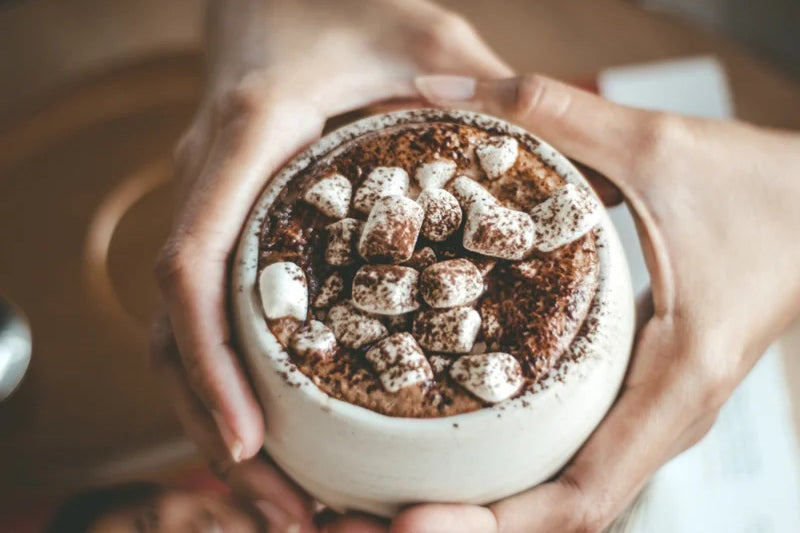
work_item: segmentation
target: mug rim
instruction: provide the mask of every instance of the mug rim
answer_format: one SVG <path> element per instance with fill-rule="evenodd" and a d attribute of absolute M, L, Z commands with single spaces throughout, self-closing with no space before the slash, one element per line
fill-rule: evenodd
<path fill-rule="evenodd" d="M 286 384 L 294 388 L 332 415 L 373 425 L 391 426 L 391 431 L 440 431 L 442 424 L 457 428 L 460 423 L 476 423 L 495 418 L 499 410 L 522 408 L 535 409 L 537 403 L 545 403 L 544 397 L 556 394 L 562 381 L 555 379 L 554 372 L 550 373 L 532 389 L 516 397 L 472 411 L 442 417 L 400 417 L 388 415 L 330 396 L 321 389 L 293 363 L 288 352 L 279 342 L 267 325 L 257 291 L 258 253 L 262 225 L 268 211 L 283 188 L 297 175 L 344 144 L 369 133 L 396 126 L 441 122 L 469 125 L 496 135 L 509 135 L 520 141 L 567 182 L 581 186 L 599 200 L 598 196 L 587 180 L 568 158 L 537 136 L 522 128 L 497 117 L 473 111 L 417 108 L 408 110 L 393 111 L 370 116 L 345 125 L 325 135 L 294 157 L 265 184 L 247 217 L 238 241 L 232 276 L 232 305 L 238 328 L 250 328 L 251 336 L 269 367 Z M 597 227 L 598 235 L 598 285 L 588 312 L 591 313 L 602 297 L 601 290 L 611 293 L 608 286 L 610 253 L 607 233 L 616 231 L 605 209 Z M 580 368 L 582 372 L 591 372 L 603 359 L 588 355 L 577 361 L 563 361 L 568 370 Z M 239 355 L 250 372 L 257 372 L 257 365 L 251 359 L 256 356 L 244 346 L 239 346 Z M 261 321 L 264 327 L 258 327 L 257 321 Z M 575 337 L 566 350 L 576 341 Z"/>

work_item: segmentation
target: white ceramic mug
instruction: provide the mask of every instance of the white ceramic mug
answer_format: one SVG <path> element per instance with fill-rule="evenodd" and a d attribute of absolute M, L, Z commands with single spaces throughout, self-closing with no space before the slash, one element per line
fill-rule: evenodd
<path fill-rule="evenodd" d="M 232 304 L 237 340 L 266 414 L 265 448 L 277 464 L 304 489 L 321 502 L 337 511 L 354 510 L 390 517 L 403 505 L 419 502 L 457 502 L 484 504 L 518 493 L 553 476 L 566 464 L 602 419 L 616 397 L 626 369 L 633 336 L 634 310 L 630 276 L 620 241 L 606 213 L 597 228 L 600 277 L 596 295 L 589 313 L 597 325 L 590 335 L 577 338 L 568 349 L 581 355 L 574 360 L 565 353 L 565 362 L 534 391 L 484 409 L 448 417 L 419 419 L 391 417 L 327 396 L 291 363 L 290 356 L 268 329 L 256 287 L 259 237 L 265 215 L 283 187 L 312 163 L 341 145 L 366 133 L 398 125 L 445 120 L 504 132 L 539 144 L 533 151 L 569 182 L 588 188 L 588 183 L 568 159 L 526 131 L 491 116 L 464 111 L 410 110 L 373 116 L 345 126 L 329 134 L 294 159 L 269 182 L 254 207 L 243 229 L 232 273 Z"/>

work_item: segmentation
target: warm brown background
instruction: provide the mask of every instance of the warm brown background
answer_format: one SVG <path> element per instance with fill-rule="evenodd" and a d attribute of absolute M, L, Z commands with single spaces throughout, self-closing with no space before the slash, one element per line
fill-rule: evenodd
<path fill-rule="evenodd" d="M 192 455 L 184 438 L 145 365 L 146 322 L 158 298 L 151 277 L 151 263 L 170 221 L 169 154 L 177 135 L 189 119 L 202 85 L 199 51 L 201 2 L 189 0 L 30 0 L 0 6 L 0 250 L 0 293 L 18 302 L 31 318 L 34 336 L 33 367 L 17 395 L 0 407 L 0 499 L 69 486 L 86 480 L 125 476 Z M 691 25 L 646 13 L 631 4 L 613 0 L 506 0 L 502 1 L 450 0 L 445 3 L 465 13 L 502 55 L 521 71 L 535 70 L 571 79 L 582 79 L 607 66 L 709 52 L 721 58 L 729 75 L 739 116 L 760 124 L 800 129 L 800 83 L 742 48 Z M 787 339 L 787 366 L 794 382 L 795 407 L 800 405 L 800 326 Z"/>

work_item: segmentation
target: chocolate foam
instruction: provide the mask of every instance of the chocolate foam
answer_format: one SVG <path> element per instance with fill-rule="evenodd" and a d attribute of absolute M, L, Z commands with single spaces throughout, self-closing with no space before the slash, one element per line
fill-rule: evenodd
<path fill-rule="evenodd" d="M 323 298 L 326 304 L 340 306 L 334 314 L 352 319 L 351 311 L 364 312 L 349 305 L 354 275 L 366 263 L 355 248 L 345 264 L 332 265 L 324 259 L 330 236 L 325 227 L 338 221 L 302 199 L 302 193 L 333 172 L 349 178 L 355 192 L 376 167 L 402 168 L 409 176 L 418 176 L 420 167 L 433 162 L 447 160 L 456 164 L 450 184 L 466 176 L 485 188 L 503 207 L 529 213 L 566 184 L 563 178 L 530 150 L 530 140 L 519 138 L 517 161 L 499 176 L 494 166 L 492 179 L 482 169 L 475 148 L 497 133 L 461 124 L 442 122 L 398 126 L 357 138 L 315 162 L 292 179 L 267 212 L 261 237 L 259 269 L 279 261 L 294 261 L 306 275 L 309 302 L 317 302 L 327 279 L 341 277 L 344 283 L 334 296 Z M 519 362 L 523 378 L 517 396 L 533 389 L 556 368 L 569 345 L 586 330 L 584 321 L 597 286 L 598 266 L 595 238 L 591 232 L 548 253 L 534 249 L 521 261 L 487 257 L 463 248 L 463 225 L 443 241 L 433 241 L 420 234 L 414 245 L 414 255 L 402 265 L 423 271 L 433 261 L 464 258 L 472 261 L 484 277 L 484 292 L 468 306 L 483 318 L 472 351 L 509 353 Z M 336 398 L 391 416 L 426 417 L 448 416 L 475 410 L 490 404 L 454 380 L 447 370 L 460 356 L 422 348 L 433 369 L 434 378 L 390 391 L 385 388 L 386 376 L 372 366 L 365 354 L 389 334 L 421 332 L 411 313 L 396 316 L 370 315 L 371 339 L 378 336 L 378 321 L 386 327 L 382 337 L 348 349 L 341 341 L 332 357 L 310 357 L 288 350 L 299 369 L 323 391 Z M 366 223 L 369 214 L 351 206 L 346 216 Z M 329 310 L 316 308 L 306 319 L 330 320 Z M 408 196 L 415 199 L 421 188 L 416 178 L 411 180 Z M 416 315 L 434 310 L 422 298 Z M 428 179 L 425 184 L 435 190 L 445 182 Z M 348 234 L 350 245 L 356 248 L 359 243 Z"/>

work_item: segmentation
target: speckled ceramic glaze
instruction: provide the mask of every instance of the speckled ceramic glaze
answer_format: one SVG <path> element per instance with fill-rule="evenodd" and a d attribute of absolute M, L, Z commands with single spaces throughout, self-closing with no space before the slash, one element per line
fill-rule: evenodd
<path fill-rule="evenodd" d="M 588 318 L 595 325 L 588 334 L 575 339 L 561 364 L 533 391 L 478 411 L 448 417 L 420 419 L 390 417 L 327 396 L 292 364 L 290 357 L 266 325 L 256 286 L 260 227 L 268 210 L 282 188 L 297 174 L 337 147 L 368 132 L 403 124 L 444 121 L 503 131 L 527 142 L 527 147 L 555 169 L 567 181 L 588 188 L 586 180 L 566 158 L 544 142 L 521 129 L 496 118 L 476 113 L 425 109 L 396 112 L 370 117 L 330 133 L 297 157 L 270 181 L 255 205 L 243 229 L 232 273 L 232 300 L 234 324 L 242 353 L 263 406 L 266 420 L 265 448 L 278 465 L 318 500 L 338 511 L 355 510 L 390 517 L 403 505 L 418 502 L 459 502 L 485 504 L 514 494 L 546 480 L 562 468 L 600 422 L 616 396 L 627 366 L 634 328 L 633 298 L 629 272 L 619 240 L 608 216 L 604 214 L 596 231 L 600 279 Z"/>

